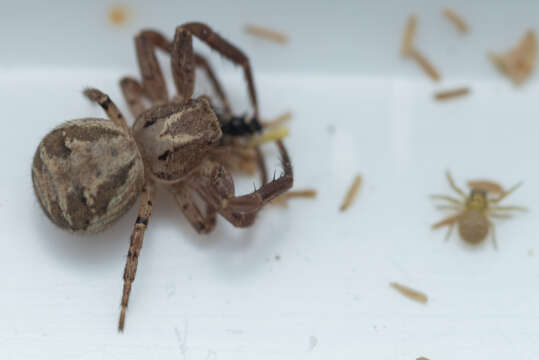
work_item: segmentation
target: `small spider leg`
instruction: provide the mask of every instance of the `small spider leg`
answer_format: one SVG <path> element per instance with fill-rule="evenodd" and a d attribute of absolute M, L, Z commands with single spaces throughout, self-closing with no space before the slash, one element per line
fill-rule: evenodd
<path fill-rule="evenodd" d="M 463 190 L 460 189 L 456 184 L 449 171 L 447 171 L 446 174 L 447 179 L 452 189 L 459 194 L 462 198 L 466 199 L 467 197 Z"/>
<path fill-rule="evenodd" d="M 135 40 L 136 50 L 139 66 L 142 77 L 142 84 L 146 95 L 154 105 L 167 103 L 169 98 L 165 80 L 157 59 L 155 52 L 156 47 L 166 52 L 170 53 L 171 47 L 170 41 L 160 33 L 152 30 L 144 30 L 136 36 Z"/>
<path fill-rule="evenodd" d="M 444 226 L 450 225 L 456 223 L 460 214 L 461 213 L 453 215 L 452 215 L 432 225 L 431 228 L 433 230 L 440 228 Z"/>
<path fill-rule="evenodd" d="M 498 247 L 496 237 L 495 226 L 493 222 L 489 220 L 488 219 L 488 223 L 490 228 L 491 233 L 491 237 L 494 249 L 497 250 L 498 250 Z"/>
<path fill-rule="evenodd" d="M 176 201 L 184 215 L 195 230 L 201 234 L 206 234 L 212 231 L 216 224 L 216 210 L 207 203 L 206 215 L 203 215 L 202 212 L 197 205 L 192 196 L 191 189 L 182 184 L 171 187 L 172 188 Z"/>
<path fill-rule="evenodd" d="M 519 206 L 491 206 L 490 205 L 489 210 L 494 211 L 515 211 L 528 212 L 528 208 Z"/>
<path fill-rule="evenodd" d="M 108 116 L 111 121 L 123 129 L 129 134 L 129 129 L 125 120 L 123 116 L 119 110 L 109 97 L 109 96 L 98 90 L 94 88 L 88 88 L 84 90 L 84 95 L 92 101 L 96 102 L 104 109 Z"/>
<path fill-rule="evenodd" d="M 143 103 L 144 90 L 141 84 L 136 80 L 132 78 L 128 77 L 121 78 L 120 84 L 125 100 L 131 112 L 135 119 L 143 112 L 146 110 L 144 102 Z"/>
<path fill-rule="evenodd" d="M 222 202 L 223 208 L 228 208 L 235 212 L 249 212 L 258 211 L 263 206 L 292 187 L 293 183 L 293 172 L 289 157 L 285 147 L 281 140 L 276 141 L 281 157 L 281 161 L 284 171 L 280 177 L 262 185 L 258 190 L 253 193 L 228 199 Z"/>
<path fill-rule="evenodd" d="M 491 203 L 497 204 L 498 203 L 506 197 L 508 196 L 515 191 L 521 186 L 522 186 L 523 182 L 519 182 L 508 190 L 503 192 L 499 197 L 491 200 Z"/>
<path fill-rule="evenodd" d="M 435 207 L 437 208 L 435 209 L 442 210 L 448 210 L 457 211 L 461 210 L 462 207 L 454 205 L 440 205 Z"/>
<path fill-rule="evenodd" d="M 255 118 L 258 119 L 258 106 L 255 87 L 250 65 L 248 57 L 240 50 L 216 33 L 206 25 L 201 23 L 191 22 L 177 27 L 172 47 L 172 66 L 175 82 L 180 95 L 186 100 L 190 99 L 193 93 L 194 87 L 194 69 L 195 59 L 192 44 L 192 37 L 193 35 L 234 63 L 241 66 L 243 68 L 248 87 L 248 91 L 253 108 Z"/>
<path fill-rule="evenodd" d="M 461 207 L 464 205 L 463 201 L 460 200 L 450 196 L 434 194 L 429 196 L 433 199 L 444 200 L 448 201 L 453 204 L 457 205 Z"/>
<path fill-rule="evenodd" d="M 446 242 L 449 241 L 450 238 L 454 228 L 456 222 L 451 222 L 449 225 L 448 230 L 446 234 L 445 239 Z"/>
<path fill-rule="evenodd" d="M 140 197 L 140 204 L 138 214 L 130 240 L 130 244 L 123 276 L 123 280 L 124 280 L 121 303 L 121 311 L 118 328 L 120 332 L 124 330 L 126 312 L 131 288 L 137 271 L 138 259 L 143 243 L 144 234 L 149 222 L 152 213 L 153 203 L 155 195 L 155 188 L 153 183 L 149 180 L 147 180 Z"/>
<path fill-rule="evenodd" d="M 489 212 L 488 216 L 493 218 L 508 219 L 514 217 L 510 214 L 505 214 L 493 213 Z"/>

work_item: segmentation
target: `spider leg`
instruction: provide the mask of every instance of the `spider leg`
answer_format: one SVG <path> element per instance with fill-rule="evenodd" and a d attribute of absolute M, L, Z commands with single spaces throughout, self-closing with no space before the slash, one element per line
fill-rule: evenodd
<path fill-rule="evenodd" d="M 440 228 L 444 226 L 451 225 L 457 222 L 458 218 L 460 215 L 460 213 L 454 215 L 452 215 L 432 225 L 431 229 L 434 230 Z"/>
<path fill-rule="evenodd" d="M 507 219 L 512 218 L 512 215 L 510 214 L 505 214 L 493 213 L 489 213 L 488 216 L 492 218 Z"/>
<path fill-rule="evenodd" d="M 144 30 L 136 36 L 135 41 L 136 50 L 140 72 L 142 77 L 142 84 L 146 95 L 153 104 L 162 104 L 168 102 L 169 98 L 165 80 L 156 56 L 155 49 L 158 48 L 166 52 L 170 52 L 171 48 L 170 41 L 160 33 L 152 30 Z"/>
<path fill-rule="evenodd" d="M 211 232 L 214 228 L 216 224 L 216 210 L 208 204 L 206 211 L 206 215 L 203 215 L 201 211 L 193 199 L 190 188 L 182 185 L 177 185 L 172 188 L 176 201 L 184 215 L 192 226 L 198 233 L 205 234 Z"/>
<path fill-rule="evenodd" d="M 460 189 L 456 184 L 449 171 L 447 171 L 446 174 L 447 179 L 452 189 L 459 194 L 462 198 L 466 199 L 467 197 L 463 190 Z"/>
<path fill-rule="evenodd" d="M 220 165 L 206 167 L 207 170 L 202 171 L 199 177 L 190 183 L 203 199 L 216 208 L 219 213 L 235 226 L 242 227 L 249 226 L 254 220 L 257 212 L 266 204 L 293 186 L 293 177 L 292 168 L 285 148 L 280 139 L 277 143 L 281 154 L 284 173 L 278 178 L 263 185 L 258 189 L 249 194 L 241 196 L 234 196 L 233 190 L 221 191 L 216 191 L 217 184 L 216 181 L 226 176 L 226 169 Z M 225 171 L 225 173 L 218 176 L 214 175 L 220 171 Z"/>
<path fill-rule="evenodd" d="M 457 211 L 461 210 L 461 207 L 453 205 L 440 205 L 436 207 L 439 210 L 450 210 Z"/>
<path fill-rule="evenodd" d="M 493 245 L 495 250 L 498 250 L 497 239 L 496 241 L 495 225 L 489 220 L 488 219 L 489 226 L 491 230 L 491 237 Z"/>
<path fill-rule="evenodd" d="M 251 212 L 259 210 L 263 206 L 292 187 L 293 183 L 293 173 L 291 164 L 286 149 L 280 139 L 277 143 L 282 159 L 281 159 L 284 172 L 280 177 L 262 185 L 259 189 L 250 194 L 236 197 L 225 200 L 222 204 L 224 208 L 229 208 L 235 212 Z"/>
<path fill-rule="evenodd" d="M 516 211 L 527 212 L 528 210 L 528 208 L 519 206 L 491 206 L 489 209 L 493 211 Z"/>
<path fill-rule="evenodd" d="M 121 303 L 121 311 L 118 328 L 120 332 L 124 330 L 125 319 L 128 302 L 132 284 L 134 281 L 137 269 L 138 259 L 143 243 L 144 234 L 151 216 L 153 205 L 155 190 L 154 184 L 151 181 L 147 180 L 141 194 L 138 214 L 131 237 L 123 278 L 124 282 L 123 287 Z"/>
<path fill-rule="evenodd" d="M 84 95 L 92 101 L 97 103 L 104 109 L 108 116 L 110 120 L 118 126 L 122 128 L 129 134 L 129 129 L 125 120 L 123 116 L 119 110 L 109 97 L 109 96 L 98 90 L 94 88 L 89 88 L 84 91 Z"/>
<path fill-rule="evenodd" d="M 465 204 L 460 200 L 450 196 L 434 194 L 429 196 L 433 199 L 444 200 L 449 201 L 449 202 L 459 206 L 463 206 Z"/>
<path fill-rule="evenodd" d="M 135 119 L 143 112 L 146 110 L 143 100 L 144 90 L 141 84 L 136 80 L 132 78 L 128 77 L 121 78 L 120 84 L 122 92 L 130 110 Z"/>
<path fill-rule="evenodd" d="M 142 86 L 145 90 L 146 94 L 154 104 L 164 103 L 168 101 L 168 92 L 166 88 L 166 83 L 155 53 L 156 48 L 171 54 L 172 50 L 172 43 L 162 34 L 152 30 L 144 30 L 137 36 L 135 40 L 140 71 L 142 76 Z M 227 113 L 231 115 L 231 110 L 229 102 L 221 85 L 208 61 L 201 55 L 193 52 L 192 48 L 189 56 L 193 57 L 194 65 L 203 69 L 206 73 L 214 89 L 221 101 Z M 187 99 L 178 87 L 181 96 L 178 100 L 183 101 Z M 193 73 L 192 78 L 194 87 L 194 66 L 192 69 Z"/>
<path fill-rule="evenodd" d="M 194 87 L 194 66 L 196 62 L 192 45 L 192 36 L 196 37 L 228 59 L 243 68 L 248 87 L 250 100 L 254 110 L 255 116 L 258 120 L 258 107 L 256 93 L 249 60 L 243 52 L 213 31 L 210 27 L 202 23 L 191 22 L 182 25 L 176 28 L 175 35 L 172 46 L 172 67 L 174 78 L 179 94 L 186 100 L 190 99 L 193 93 Z"/>
<path fill-rule="evenodd" d="M 268 178 L 266 165 L 264 156 L 259 146 L 255 146 L 256 155 L 257 165 L 260 172 L 260 176 L 262 183 L 262 184 L 266 184 L 268 182 Z"/>
<path fill-rule="evenodd" d="M 445 241 L 447 241 L 449 240 L 454 228 L 456 222 L 451 222 L 449 225 L 448 230 L 445 237 Z"/>
<path fill-rule="evenodd" d="M 521 186 L 522 186 L 523 182 L 519 182 L 508 190 L 503 192 L 498 198 L 490 200 L 492 201 L 490 202 L 496 204 L 498 203 L 506 197 L 508 196 L 515 191 Z"/>

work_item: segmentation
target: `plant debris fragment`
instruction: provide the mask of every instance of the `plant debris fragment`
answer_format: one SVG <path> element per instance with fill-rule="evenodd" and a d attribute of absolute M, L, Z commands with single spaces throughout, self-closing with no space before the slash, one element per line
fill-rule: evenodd
<path fill-rule="evenodd" d="M 493 53 L 489 53 L 489 58 L 500 71 L 512 80 L 515 85 L 519 85 L 529 78 L 535 68 L 537 53 L 537 42 L 535 34 L 533 30 L 528 30 L 523 36 L 518 44 L 513 48 L 504 53 L 499 54 Z"/>
<path fill-rule="evenodd" d="M 245 25 L 245 31 L 249 34 L 258 37 L 270 40 L 282 44 L 288 43 L 288 37 L 284 34 L 275 30 L 264 27 L 259 26 L 250 24 Z"/>
<path fill-rule="evenodd" d="M 463 87 L 461 88 L 460 88 L 449 90 L 440 91 L 436 93 L 435 94 L 435 99 L 439 101 L 449 100 L 467 95 L 470 93 L 470 89 L 467 87 Z"/>
<path fill-rule="evenodd" d="M 449 8 L 447 8 L 443 10 L 442 14 L 450 21 L 454 24 L 458 32 L 462 34 L 467 34 L 469 29 L 467 24 L 462 17 Z"/>
<path fill-rule="evenodd" d="M 357 175 L 354 179 L 354 180 L 347 193 L 340 207 L 340 211 L 343 212 L 349 208 L 349 207 L 353 202 L 357 196 L 362 180 L 362 179 L 361 175 Z"/>
<path fill-rule="evenodd" d="M 427 303 L 428 299 L 426 295 L 418 291 L 397 283 L 395 282 L 391 282 L 390 286 L 397 290 L 400 293 L 406 297 L 412 300 L 425 304 Z"/>

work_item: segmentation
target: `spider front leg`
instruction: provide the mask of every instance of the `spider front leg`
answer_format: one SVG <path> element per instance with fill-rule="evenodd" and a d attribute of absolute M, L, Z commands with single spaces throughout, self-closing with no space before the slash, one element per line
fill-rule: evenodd
<path fill-rule="evenodd" d="M 163 35 L 157 31 L 149 30 L 144 30 L 137 36 L 135 40 L 140 71 L 142 76 L 142 87 L 145 91 L 146 96 L 155 104 L 160 104 L 168 102 L 168 93 L 164 77 L 156 56 L 156 49 L 159 49 L 171 55 L 172 47 L 171 42 Z M 224 91 L 211 66 L 205 58 L 201 55 L 191 51 L 189 56 L 193 58 L 194 65 L 203 69 L 206 73 L 227 114 L 231 114 L 231 109 L 227 98 Z M 180 88 L 178 88 L 180 95 L 176 101 L 183 101 L 186 99 Z M 193 69 L 192 81 L 194 87 L 194 66 Z"/>
<path fill-rule="evenodd" d="M 138 260 L 143 243 L 144 234 L 152 214 L 153 203 L 155 195 L 155 187 L 152 181 L 147 180 L 140 197 L 140 202 L 138 214 L 131 237 L 123 278 L 124 282 L 123 287 L 121 303 L 121 311 L 118 328 L 120 332 L 124 330 L 125 319 L 131 288 L 134 281 L 137 269 Z"/>
<path fill-rule="evenodd" d="M 154 105 L 167 103 L 169 98 L 165 80 L 156 56 L 155 49 L 157 48 L 170 53 L 171 47 L 170 41 L 166 39 L 163 35 L 158 32 L 150 30 L 144 30 L 135 39 L 137 57 L 142 78 L 142 84 L 146 95 Z"/>
<path fill-rule="evenodd" d="M 221 176 L 214 176 L 211 172 L 203 173 L 192 185 L 205 201 L 206 201 L 216 208 L 218 212 L 234 225 L 240 227 L 249 226 L 253 222 L 257 212 L 266 204 L 291 188 L 293 184 L 293 176 L 292 167 L 286 150 L 280 139 L 277 143 L 281 155 L 284 172 L 280 177 L 262 185 L 259 189 L 249 194 L 241 196 L 233 196 L 233 192 L 229 192 L 231 196 L 223 196 L 227 194 L 216 190 L 216 180 Z"/>
<path fill-rule="evenodd" d="M 172 68 L 174 80 L 177 88 L 180 95 L 185 101 L 191 98 L 194 90 L 194 72 L 196 60 L 194 55 L 192 43 L 192 36 L 195 36 L 204 42 L 209 46 L 231 61 L 243 68 L 248 87 L 250 99 L 256 117 L 258 120 L 258 107 L 255 87 L 250 65 L 248 58 L 243 52 L 213 31 L 211 28 L 204 24 L 192 22 L 184 24 L 176 28 L 176 31 L 172 46 Z"/>
<path fill-rule="evenodd" d="M 432 230 L 434 230 L 440 228 L 444 226 L 449 226 L 448 230 L 446 234 L 445 239 L 446 241 L 449 240 L 451 234 L 454 227 L 457 222 L 460 215 L 460 213 L 453 215 L 446 218 L 432 225 Z"/>

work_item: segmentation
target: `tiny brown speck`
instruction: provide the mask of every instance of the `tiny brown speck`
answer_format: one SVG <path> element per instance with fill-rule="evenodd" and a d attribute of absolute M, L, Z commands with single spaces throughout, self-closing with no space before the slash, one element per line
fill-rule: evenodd
<path fill-rule="evenodd" d="M 109 22 L 113 25 L 118 26 L 124 25 L 128 21 L 131 16 L 131 12 L 129 8 L 125 5 L 114 5 L 109 9 L 108 14 L 108 18 Z"/>
<path fill-rule="evenodd" d="M 275 258 L 276 261 L 280 261 L 281 258 L 280 255 L 276 255 Z"/>
<path fill-rule="evenodd" d="M 407 297 L 412 300 L 425 304 L 427 303 L 428 299 L 426 295 L 416 290 L 400 284 L 393 282 L 389 285 L 403 295 Z"/>

